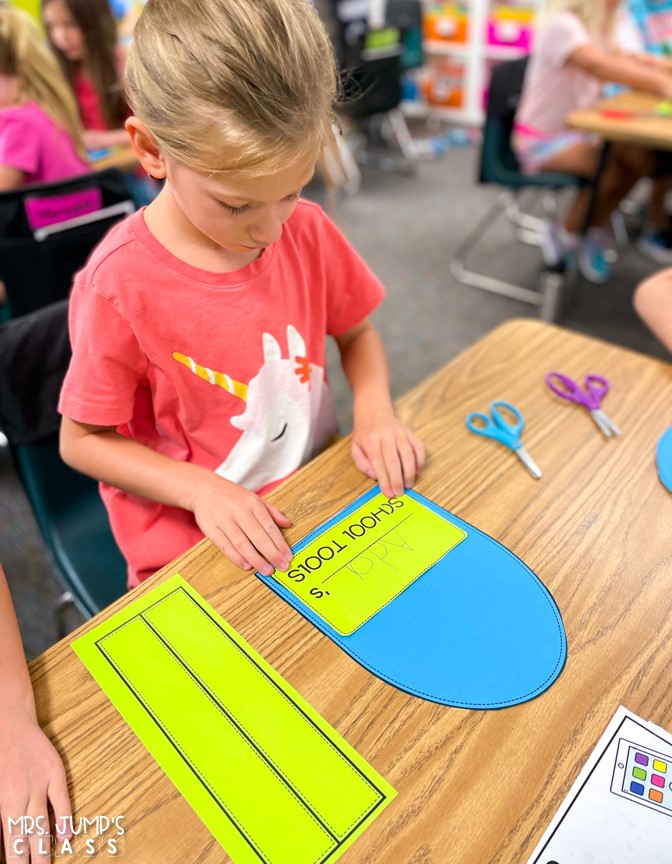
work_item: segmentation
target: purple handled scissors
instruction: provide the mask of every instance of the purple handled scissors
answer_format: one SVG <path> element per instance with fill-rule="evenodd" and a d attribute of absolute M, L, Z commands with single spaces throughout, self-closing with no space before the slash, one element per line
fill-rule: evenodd
<path fill-rule="evenodd" d="M 601 409 L 601 402 L 611 388 L 607 379 L 598 375 L 586 375 L 582 386 L 571 378 L 561 373 L 553 371 L 546 374 L 545 379 L 547 386 L 557 395 L 566 400 L 582 406 L 588 410 L 601 432 L 607 437 L 622 434 L 613 422 Z"/>

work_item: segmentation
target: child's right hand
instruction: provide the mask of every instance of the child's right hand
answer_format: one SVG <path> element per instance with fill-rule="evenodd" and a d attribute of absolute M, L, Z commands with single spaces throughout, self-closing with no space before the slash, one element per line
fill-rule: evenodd
<path fill-rule="evenodd" d="M 60 757 L 38 724 L 32 712 L 18 710 L 5 702 L 0 707 L 0 816 L 7 864 L 18 862 L 37 864 L 50 864 L 51 854 L 39 854 L 40 835 L 36 832 L 43 829 L 47 835 L 41 837 L 43 849 L 48 848 L 49 823 L 47 805 L 51 803 L 57 828 L 69 823 L 72 814 L 65 773 Z M 31 837 L 21 838 L 19 819 L 24 816 L 41 817 Z M 10 818 L 17 824 L 9 831 L 7 822 Z M 72 836 L 69 829 L 66 834 L 59 834 L 60 839 Z"/>
<path fill-rule="evenodd" d="M 209 481 L 198 484 L 191 508 L 200 529 L 234 564 L 245 570 L 254 569 L 269 577 L 274 569 L 289 570 L 292 554 L 278 526 L 285 528 L 291 526 L 291 521 L 277 508 L 249 490 L 214 473 Z"/>

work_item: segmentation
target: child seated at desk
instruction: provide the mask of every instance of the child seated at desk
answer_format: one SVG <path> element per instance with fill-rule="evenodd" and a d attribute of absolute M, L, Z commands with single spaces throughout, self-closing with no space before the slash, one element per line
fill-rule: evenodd
<path fill-rule="evenodd" d="M 53 182 L 90 171 L 81 137 L 81 130 L 74 100 L 55 60 L 43 42 L 36 23 L 27 13 L 9 6 L 0 6 L 0 191 L 10 190 L 25 184 Z"/>
<path fill-rule="evenodd" d="M 512 144 L 523 170 L 529 174 L 545 171 L 571 174 L 591 180 L 596 174 L 602 143 L 592 135 L 568 129 L 566 117 L 576 109 L 588 108 L 598 100 L 604 81 L 625 84 L 637 90 L 653 93 L 664 99 L 672 99 L 672 77 L 662 69 L 620 52 L 613 45 L 614 17 L 621 0 L 549 0 L 531 55 L 515 120 Z M 647 148 L 616 142 L 603 172 L 597 195 L 595 211 L 585 239 L 580 237 L 586 217 L 591 188 L 585 187 L 578 192 L 562 224 L 548 224 L 542 248 L 547 266 L 562 264 L 567 256 L 577 252 L 579 268 L 585 277 L 595 282 L 604 282 L 610 274 L 605 255 L 608 222 L 614 209 L 640 178 L 654 174 L 656 167 L 656 155 Z"/>
<path fill-rule="evenodd" d="M 28 184 L 53 182 L 89 172 L 90 168 L 81 138 L 81 130 L 75 101 L 52 54 L 44 44 L 36 22 L 26 13 L 10 6 L 0 6 L 0 193 Z M 0 281 L 0 318 L 5 308 L 6 288 Z"/>
<path fill-rule="evenodd" d="M 126 122 L 138 159 L 150 175 L 167 179 L 156 200 L 112 229 L 76 279 L 69 304 L 73 355 L 61 395 L 61 454 L 71 466 L 100 480 L 114 534 L 129 566 L 129 585 L 133 587 L 206 536 L 236 565 L 266 574 L 289 567 L 292 554 L 280 530 L 292 524 L 280 510 L 260 497 L 326 447 L 336 431 L 334 406 L 325 371 L 325 337 L 335 337 L 354 397 L 353 462 L 363 474 L 378 481 L 385 495 L 400 494 L 413 483 L 423 463 L 423 444 L 394 416 L 382 342 L 367 317 L 383 298 L 383 286 L 318 206 L 299 197 L 324 146 L 331 141 L 337 73 L 329 40 L 313 6 L 304 0 L 159 0 L 144 7 L 128 54 L 127 85 L 135 115 Z"/>
<path fill-rule="evenodd" d="M 3 837 L 7 862 L 17 860 L 17 853 L 21 853 L 21 860 L 28 860 L 28 849 L 33 852 L 33 861 L 48 859 L 38 853 L 37 843 L 39 838 L 36 833 L 30 843 L 7 830 L 8 818 L 16 820 L 23 816 L 39 817 L 43 826 L 49 825 L 47 807 L 48 801 L 53 809 L 57 829 L 70 821 L 71 811 L 65 772 L 58 754 L 38 724 L 31 682 L 26 665 L 18 627 L 4 572 L 0 565 L 0 680 L 3 684 L 0 699 L 0 833 Z M 69 836 L 69 832 L 60 836 Z"/>

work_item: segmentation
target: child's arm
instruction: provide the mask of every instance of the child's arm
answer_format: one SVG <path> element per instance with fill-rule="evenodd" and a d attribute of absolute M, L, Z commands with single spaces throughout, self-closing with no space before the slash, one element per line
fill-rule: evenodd
<path fill-rule="evenodd" d="M 573 51 L 566 60 L 567 65 L 577 67 L 603 81 L 627 85 L 634 89 L 659 95 L 664 99 L 672 99 L 672 78 L 662 70 L 642 63 L 637 60 L 622 54 L 604 52 L 593 44 L 586 44 Z"/>
<path fill-rule="evenodd" d="M 634 305 L 637 312 L 642 319 L 668 350 L 672 352 L 672 268 L 661 271 L 638 285 L 634 295 Z"/>
<path fill-rule="evenodd" d="M 28 843 L 20 843 L 13 849 L 20 833 L 19 823 L 10 832 L 7 819 L 17 820 L 23 816 L 41 817 L 39 825 L 49 834 L 47 804 L 52 803 L 57 830 L 72 816 L 65 772 L 59 756 L 37 723 L 32 687 L 24 656 L 18 627 L 4 573 L 0 567 L 0 679 L 2 690 L 0 697 L 0 817 L 7 861 L 16 861 L 15 851 L 27 850 Z M 32 861 L 48 860 L 35 854 Z M 71 832 L 67 830 L 59 836 L 70 836 Z"/>
<path fill-rule="evenodd" d="M 340 351 L 343 368 L 352 389 L 354 398 L 354 425 L 352 439 L 352 453 L 355 464 L 360 471 L 378 482 L 383 493 L 389 497 L 403 494 L 405 487 L 411 487 L 424 462 L 424 447 L 417 437 L 398 421 L 394 413 L 389 390 L 387 363 L 380 337 L 369 321 L 365 320 L 336 339 Z"/>
<path fill-rule="evenodd" d="M 135 495 L 191 511 L 204 534 L 235 564 L 245 570 L 256 569 L 269 576 L 274 568 L 288 570 L 292 554 L 278 527 L 288 527 L 292 523 L 281 511 L 252 492 L 203 467 L 170 458 L 117 433 L 113 427 L 91 426 L 63 417 L 61 429 L 61 454 L 63 459 L 76 470 Z"/>

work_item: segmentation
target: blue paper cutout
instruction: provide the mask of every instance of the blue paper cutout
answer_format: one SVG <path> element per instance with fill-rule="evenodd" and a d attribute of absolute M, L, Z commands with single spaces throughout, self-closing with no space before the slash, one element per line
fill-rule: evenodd
<path fill-rule="evenodd" d="M 486 709 L 502 708 L 528 701 L 546 690 L 561 673 L 566 659 L 566 639 L 561 615 L 550 593 L 532 571 L 509 550 L 485 534 L 412 490 L 405 492 L 468 533 L 465 539 L 379 612 L 348 637 L 339 634 L 275 580 L 256 574 L 275 592 L 373 674 L 404 691 L 434 702 L 456 707 Z M 374 487 L 294 546 L 295 553 L 331 524 L 361 506 L 381 491 Z"/>
<path fill-rule="evenodd" d="M 660 438 L 657 445 L 656 455 L 656 459 L 658 474 L 661 482 L 668 491 L 672 492 L 672 426 L 666 430 Z"/>

